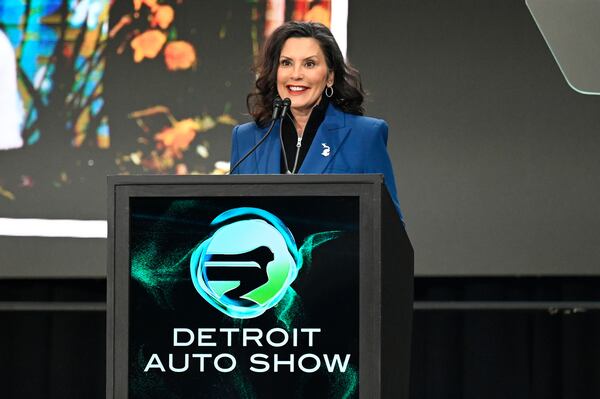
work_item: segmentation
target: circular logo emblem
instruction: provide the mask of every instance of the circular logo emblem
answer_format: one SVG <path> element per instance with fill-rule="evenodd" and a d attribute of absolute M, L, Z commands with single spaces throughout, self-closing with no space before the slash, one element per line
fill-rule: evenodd
<path fill-rule="evenodd" d="M 287 289 L 295 279 L 301 266 L 301 259 L 294 239 L 288 228 L 273 214 L 257 208 L 235 208 L 222 213 L 211 222 L 214 232 L 193 251 L 190 263 L 192 281 L 196 290 L 210 304 L 232 318 L 251 318 L 259 316 L 279 302 L 283 297 Z"/>

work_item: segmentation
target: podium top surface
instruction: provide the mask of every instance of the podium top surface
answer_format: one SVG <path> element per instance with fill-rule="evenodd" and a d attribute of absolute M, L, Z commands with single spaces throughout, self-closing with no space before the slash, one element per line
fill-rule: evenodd
<path fill-rule="evenodd" d="M 108 182 L 109 186 L 117 185 L 188 184 L 234 184 L 238 183 L 243 184 L 307 184 L 311 183 L 320 184 L 383 184 L 384 179 L 382 174 L 337 174 L 319 175 L 315 174 L 283 175 L 278 174 L 274 175 L 120 175 L 108 176 Z"/>

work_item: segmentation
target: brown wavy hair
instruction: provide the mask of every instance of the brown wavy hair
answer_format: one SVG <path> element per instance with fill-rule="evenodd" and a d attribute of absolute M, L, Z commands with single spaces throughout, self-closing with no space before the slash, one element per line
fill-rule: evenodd
<path fill-rule="evenodd" d="M 254 69 L 258 76 L 255 85 L 255 89 L 247 97 L 247 105 L 248 111 L 258 125 L 263 126 L 269 123 L 272 114 L 273 102 L 277 94 L 277 72 L 281 50 L 286 40 L 290 38 L 313 38 L 317 40 L 324 55 L 329 70 L 334 72 L 333 96 L 328 100 L 344 112 L 352 114 L 364 115 L 363 101 L 366 94 L 363 89 L 359 71 L 344 60 L 342 53 L 330 30 L 321 23 L 289 21 L 285 23 L 276 29 L 266 41 L 260 56 Z"/>

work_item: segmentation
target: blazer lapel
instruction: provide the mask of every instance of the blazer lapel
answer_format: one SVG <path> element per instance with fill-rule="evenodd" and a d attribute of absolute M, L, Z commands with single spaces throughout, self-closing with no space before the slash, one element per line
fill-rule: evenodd
<path fill-rule="evenodd" d="M 279 129 L 280 121 L 277 121 L 268 137 L 255 152 L 255 157 L 257 164 L 257 174 L 279 174 L 281 170 L 280 161 L 281 153 L 281 149 L 279 137 Z M 268 128 L 264 129 L 261 129 L 255 137 L 255 144 L 259 142 L 262 137 L 266 134 Z"/>
<path fill-rule="evenodd" d="M 319 174 L 324 172 L 328 165 L 335 156 L 349 132 L 350 128 L 345 126 L 345 114 L 330 104 L 326 112 L 325 118 L 318 129 L 310 148 L 300 168 L 299 173 L 312 174 Z"/>

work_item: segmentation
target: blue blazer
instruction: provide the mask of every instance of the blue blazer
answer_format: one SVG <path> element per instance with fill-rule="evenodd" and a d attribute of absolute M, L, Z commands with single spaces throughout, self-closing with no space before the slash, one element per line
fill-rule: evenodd
<path fill-rule="evenodd" d="M 388 125 L 384 120 L 344 113 L 331 104 L 327 108 L 324 119 L 317 131 L 315 137 L 299 170 L 300 174 L 351 174 L 380 173 L 384 175 L 384 182 L 402 219 L 391 162 L 386 148 L 388 135 Z M 281 174 L 281 148 L 279 136 L 279 120 L 267 140 L 251 155 L 239 165 L 233 174 Z M 264 136 L 268 128 L 261 128 L 253 122 L 237 126 L 233 129 L 231 158 L 230 162 L 232 166 Z"/>

